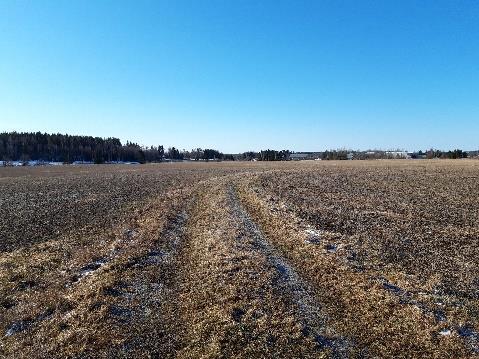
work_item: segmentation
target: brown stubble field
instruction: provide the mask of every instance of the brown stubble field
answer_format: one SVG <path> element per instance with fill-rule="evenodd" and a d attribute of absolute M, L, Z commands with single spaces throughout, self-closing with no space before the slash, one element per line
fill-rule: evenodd
<path fill-rule="evenodd" d="M 278 163 L 187 163 L 133 166 L 81 166 L 0 169 L 0 357 L 245 357 L 436 357 L 440 358 L 479 357 L 479 161 L 470 160 L 368 161 Z"/>

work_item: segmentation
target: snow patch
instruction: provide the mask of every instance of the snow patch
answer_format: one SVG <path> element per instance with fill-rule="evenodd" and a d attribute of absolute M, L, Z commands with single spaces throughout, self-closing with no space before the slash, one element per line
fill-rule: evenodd
<path fill-rule="evenodd" d="M 307 233 L 307 237 L 305 240 L 306 243 L 313 244 L 319 244 L 320 242 L 320 233 L 319 231 L 312 228 L 309 228 L 305 230 L 306 235 Z"/>
<path fill-rule="evenodd" d="M 87 276 L 91 274 L 95 271 L 102 267 L 102 266 L 106 264 L 106 261 L 104 260 L 100 260 L 93 262 L 93 263 L 86 266 L 80 271 L 80 275 L 83 277 Z"/>
<path fill-rule="evenodd" d="M 25 330 L 29 327 L 30 327 L 31 323 L 30 321 L 16 321 L 18 322 L 14 322 L 7 330 L 5 334 L 6 337 L 8 337 Z"/>
<path fill-rule="evenodd" d="M 74 284 L 79 282 L 84 278 L 91 275 L 107 263 L 108 261 L 104 259 L 100 259 L 87 265 L 81 268 L 79 273 L 75 276 L 72 282 Z M 68 284 L 67 287 L 69 286 Z"/>
<path fill-rule="evenodd" d="M 138 231 L 134 229 L 128 229 L 124 231 L 124 235 L 129 239 L 131 239 L 137 236 L 138 235 Z"/>
<path fill-rule="evenodd" d="M 318 236 L 319 238 L 320 234 L 320 231 L 317 230 L 312 228 L 309 228 L 305 230 L 305 234 L 306 233 L 310 235 Z"/>
<path fill-rule="evenodd" d="M 325 247 L 326 251 L 330 253 L 335 253 L 337 251 L 338 247 L 337 245 L 333 244 L 327 244 Z"/>

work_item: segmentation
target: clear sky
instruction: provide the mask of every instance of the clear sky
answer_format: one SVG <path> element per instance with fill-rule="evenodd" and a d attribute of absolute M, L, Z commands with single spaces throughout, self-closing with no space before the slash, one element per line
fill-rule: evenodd
<path fill-rule="evenodd" d="M 479 149 L 479 1 L 469 1 L 391 1 L 300 1 L 190 0 L 152 1 L 88 0 L 42 1 L 2 0 L 0 4 L 0 131 L 40 131 L 120 137 L 148 145 L 174 145 L 180 148 L 213 147 L 227 153 L 270 148 L 304 151 L 343 147 L 355 149 L 382 148 L 424 149 L 429 147 Z"/>

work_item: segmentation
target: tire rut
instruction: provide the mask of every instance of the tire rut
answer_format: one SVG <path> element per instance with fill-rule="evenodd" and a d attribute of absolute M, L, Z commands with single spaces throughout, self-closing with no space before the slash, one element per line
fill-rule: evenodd
<path fill-rule="evenodd" d="M 223 178 L 210 181 L 198 190 L 198 199 L 191 213 L 186 232 L 185 245 L 180 249 L 174 289 L 169 299 L 169 315 L 176 320 L 170 324 L 176 333 L 175 339 L 176 352 L 170 356 L 181 358 L 204 357 L 271 358 L 275 357 L 336 358 L 348 358 L 349 341 L 337 335 L 325 324 L 327 320 L 308 285 L 302 281 L 294 270 L 268 243 L 261 232 L 242 207 L 230 184 L 232 180 Z"/>
<path fill-rule="evenodd" d="M 304 281 L 300 277 L 289 263 L 278 252 L 267 240 L 258 226 L 243 207 L 240 202 L 234 188 L 231 186 L 228 187 L 228 198 L 234 215 L 245 229 L 248 236 L 252 238 L 256 250 L 261 252 L 267 259 L 270 264 L 276 269 L 277 275 L 274 282 L 277 292 L 292 298 L 298 309 L 298 315 L 304 325 L 303 330 L 305 334 L 310 334 L 314 336 L 315 340 L 319 346 L 330 349 L 334 358 L 347 358 L 351 344 L 346 338 L 339 336 L 330 328 L 326 325 L 328 319 L 322 311 L 320 303 L 315 298 L 314 290 Z"/>
<path fill-rule="evenodd" d="M 174 319 L 167 317 L 165 307 L 175 284 L 173 280 L 177 264 L 176 258 L 184 239 L 188 216 L 188 208 L 185 208 L 172 217 L 160 234 L 154 245 L 150 247 L 145 255 L 131 259 L 127 264 L 127 270 L 136 273 L 130 281 L 122 281 L 118 287 L 112 287 L 109 294 L 122 298 L 119 304 L 110 308 L 111 316 L 129 327 L 128 339 L 120 346 L 111 350 L 111 356 L 119 356 L 134 357 L 146 355 L 153 357 L 169 357 L 174 350 L 175 335 L 165 323 L 171 323 Z M 189 207 L 194 200 L 193 198 L 186 207 Z"/>

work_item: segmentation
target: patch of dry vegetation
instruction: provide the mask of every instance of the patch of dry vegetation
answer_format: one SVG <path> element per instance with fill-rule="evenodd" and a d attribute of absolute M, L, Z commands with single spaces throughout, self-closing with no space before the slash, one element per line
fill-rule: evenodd
<path fill-rule="evenodd" d="M 227 183 L 215 181 L 209 183 L 199 190 L 199 196 L 189 222 L 187 240 L 180 259 L 182 265 L 177 279 L 179 288 L 175 302 L 179 305 L 174 309 L 183 324 L 183 335 L 180 339 L 178 357 L 323 357 L 333 349 L 317 344 L 314 334 L 301 314 L 293 294 L 286 284 L 280 287 L 281 276 L 267 252 L 261 249 L 261 238 L 248 227 L 247 219 L 238 216 L 235 199 L 229 195 Z"/>
<path fill-rule="evenodd" d="M 0 256 L 0 297 L 3 303 L 0 308 L 1 342 L 0 353 L 24 357 L 77 355 L 81 353 L 110 351 L 128 340 L 139 320 L 135 313 L 149 308 L 145 297 L 160 291 L 163 279 L 172 277 L 161 271 L 169 243 L 175 239 L 168 236 L 169 225 L 174 221 L 187 204 L 193 185 L 212 173 L 193 173 L 181 176 L 177 168 L 158 174 L 158 168 L 146 168 L 144 172 L 132 171 L 128 168 L 103 169 L 106 173 L 87 171 L 90 175 L 65 172 L 49 176 L 38 176 L 37 181 L 65 181 L 72 184 L 54 190 L 68 192 L 70 187 L 84 181 L 91 184 L 93 194 L 99 188 L 108 188 L 112 177 L 119 177 L 122 184 L 112 188 L 104 198 L 104 202 L 91 212 L 64 212 L 65 222 L 73 224 L 57 236 L 31 240 L 36 234 L 36 227 L 41 226 L 37 220 L 29 229 L 31 233 L 16 235 L 13 248 Z M 131 196 L 132 188 L 138 188 L 148 183 L 148 179 L 154 177 L 157 185 L 148 189 L 150 196 L 141 200 Z M 43 197 L 36 197 L 36 203 L 27 203 L 22 207 L 12 209 L 30 216 L 28 207 L 42 205 Z M 14 182 L 19 179 L 15 177 L 3 183 L 13 191 L 7 195 L 13 197 L 16 191 L 21 191 Z M 51 210 L 70 204 L 64 196 L 57 199 Z M 116 208 L 115 220 L 103 219 L 109 215 L 110 208 Z M 95 220 L 83 226 L 83 220 L 78 218 L 84 216 L 88 218 L 93 215 Z M 149 261 L 152 274 L 148 275 L 142 263 Z M 123 206 L 114 206 L 121 201 Z M 159 273 L 157 280 L 151 280 Z M 26 187 L 27 194 L 32 188 Z M 149 328 L 149 323 L 141 329 Z"/>
<path fill-rule="evenodd" d="M 477 319 L 477 254 L 477 226 L 472 226 L 478 214 L 477 198 L 474 194 L 478 171 L 477 167 L 446 168 L 441 165 L 426 169 L 415 167 L 346 167 L 295 171 L 290 173 L 271 173 L 252 177 L 250 183 L 241 183 L 241 197 L 265 233 L 315 286 L 332 319 L 331 324 L 355 338 L 358 344 L 372 354 L 382 356 L 432 356 L 469 357 L 478 352 Z"/>
<path fill-rule="evenodd" d="M 479 213 L 478 163 L 473 161 L 378 161 L 370 162 L 191 164 L 0 169 L 0 330 L 0 357 L 417 357 L 471 357 L 479 353 L 478 263 Z"/>
<path fill-rule="evenodd" d="M 154 322 L 154 316 L 143 318 L 144 310 L 153 312 L 155 297 L 160 300 L 164 284 L 169 278 L 164 267 L 168 262 L 168 256 L 176 239 L 168 235 L 171 225 L 181 213 L 187 193 L 180 194 L 178 190 L 166 193 L 137 210 L 132 218 L 120 226 L 95 234 L 91 233 L 89 238 L 64 238 L 60 241 L 46 242 L 3 256 L 0 262 L 0 276 L 2 295 L 13 304 L 11 308 L 3 308 L 4 329 L 5 336 L 2 340 L 2 348 L 5 354 L 23 353 L 27 358 L 33 355 L 63 356 L 82 353 L 94 353 L 100 351 L 113 351 L 116 347 L 128 344 L 137 329 L 139 333 L 146 328 L 137 328 L 147 321 L 148 325 Z M 31 283 L 29 287 L 23 286 L 24 282 Z M 44 342 L 48 337 L 48 345 Z"/>

